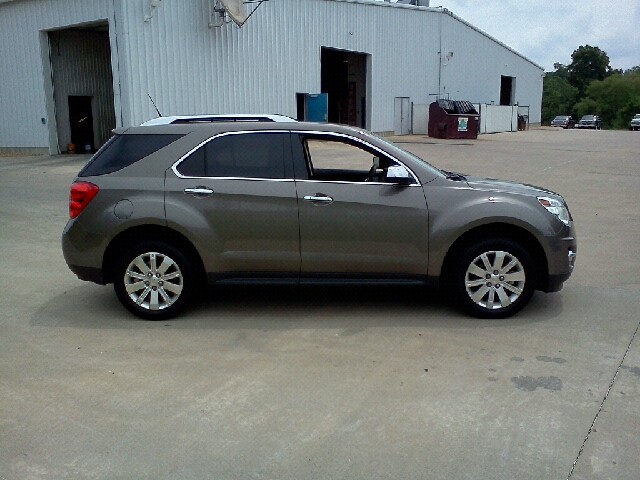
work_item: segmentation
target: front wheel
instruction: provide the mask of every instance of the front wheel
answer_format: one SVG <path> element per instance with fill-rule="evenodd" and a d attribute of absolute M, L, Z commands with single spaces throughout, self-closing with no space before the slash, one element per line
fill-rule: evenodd
<path fill-rule="evenodd" d="M 195 279 L 192 266 L 187 257 L 174 247 L 162 242 L 148 241 L 135 246 L 120 257 L 117 263 L 115 273 L 114 288 L 118 298 L 125 308 L 139 317 L 150 320 L 161 320 L 173 317 L 186 307 L 192 295 Z"/>
<path fill-rule="evenodd" d="M 452 283 L 454 296 L 464 310 L 474 316 L 481 318 L 503 318 L 513 315 L 522 309 L 532 297 L 536 284 L 534 263 L 528 251 L 517 243 L 508 239 L 484 239 L 466 248 L 455 262 Z"/>

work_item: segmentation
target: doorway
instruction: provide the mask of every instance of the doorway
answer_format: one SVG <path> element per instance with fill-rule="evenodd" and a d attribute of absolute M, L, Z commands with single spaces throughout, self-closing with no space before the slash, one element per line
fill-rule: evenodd
<path fill-rule="evenodd" d="M 368 63 L 369 55 L 361 53 L 322 47 L 321 52 L 321 92 L 328 94 L 328 122 L 368 128 L 369 121 L 368 76 Z"/>
<path fill-rule="evenodd" d="M 55 123 L 50 123 L 55 145 L 54 151 L 67 152 L 69 144 L 74 144 L 77 151 L 85 152 L 87 148 L 84 144 L 89 143 L 88 151 L 93 151 L 99 148 L 110 138 L 111 132 L 116 126 L 110 42 L 107 21 L 48 32 L 49 55 Z"/>
<path fill-rule="evenodd" d="M 69 117 L 71 137 L 71 143 L 76 145 L 77 151 L 92 151 L 94 143 L 93 116 L 92 109 L 92 96 L 69 96 L 68 101 Z"/>
<path fill-rule="evenodd" d="M 515 100 L 515 77 L 507 76 L 501 76 L 500 101 L 500 105 L 506 106 L 513 105 Z"/>
<path fill-rule="evenodd" d="M 411 132 L 411 103 L 409 97 L 396 97 L 394 100 L 394 135 L 409 135 Z"/>

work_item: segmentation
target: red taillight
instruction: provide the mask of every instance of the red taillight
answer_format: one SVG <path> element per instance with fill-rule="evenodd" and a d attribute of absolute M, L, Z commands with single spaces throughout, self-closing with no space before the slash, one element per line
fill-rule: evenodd
<path fill-rule="evenodd" d="M 99 190 L 98 186 L 89 182 L 74 182 L 70 188 L 69 205 L 69 215 L 71 219 L 76 218 L 95 196 Z"/>

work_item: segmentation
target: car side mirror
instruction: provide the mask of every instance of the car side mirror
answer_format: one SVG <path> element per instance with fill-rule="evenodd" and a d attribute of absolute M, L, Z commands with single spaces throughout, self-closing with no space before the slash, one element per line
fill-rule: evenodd
<path fill-rule="evenodd" d="M 414 179 L 410 173 L 404 166 L 400 165 L 391 165 L 386 170 L 386 175 L 385 180 L 389 183 L 393 183 L 401 185 L 407 185 L 413 183 Z"/>

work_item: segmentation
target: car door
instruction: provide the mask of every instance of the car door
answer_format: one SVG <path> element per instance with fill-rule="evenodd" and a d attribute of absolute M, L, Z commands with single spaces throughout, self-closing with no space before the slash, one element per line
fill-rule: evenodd
<path fill-rule="evenodd" d="M 394 277 L 426 275 L 428 260 L 428 212 L 423 188 L 412 175 L 411 185 L 402 185 L 385 181 L 384 177 L 387 167 L 400 165 L 398 161 L 363 141 L 340 134 L 301 133 L 291 135 L 296 168 L 296 184 L 299 201 L 301 263 L 301 278 L 332 276 Z"/>
<path fill-rule="evenodd" d="M 165 200 L 167 223 L 187 236 L 200 252 L 207 271 L 213 279 L 279 276 L 297 281 L 300 267 L 298 209 L 288 132 L 261 131 L 257 132 L 234 132 L 216 136 L 192 151 L 166 172 Z"/>

